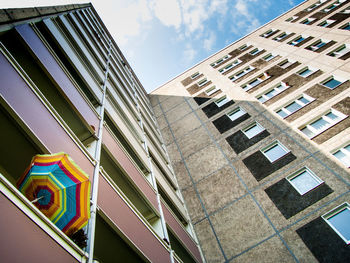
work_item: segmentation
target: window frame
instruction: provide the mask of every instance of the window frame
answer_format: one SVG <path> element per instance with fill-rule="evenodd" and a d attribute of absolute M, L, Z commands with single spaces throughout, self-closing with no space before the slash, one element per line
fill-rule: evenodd
<path fill-rule="evenodd" d="M 256 121 L 252 123 L 247 126 L 241 130 L 248 139 L 250 139 L 258 135 L 267 129 L 265 129 L 265 128 Z M 255 126 L 256 126 L 260 128 L 261 130 L 257 133 L 252 136 L 248 136 L 246 132 L 254 127 Z"/>
<path fill-rule="evenodd" d="M 328 43 L 330 42 L 330 40 L 320 39 L 318 40 L 309 46 L 305 48 L 307 49 L 315 52 L 316 51 L 324 46 Z"/>
<path fill-rule="evenodd" d="M 264 33 L 259 36 L 266 38 L 267 38 L 273 34 L 273 33 L 277 31 L 277 29 L 272 28 L 270 29 Z"/>
<path fill-rule="evenodd" d="M 197 82 L 197 84 L 200 88 L 201 87 L 208 83 L 210 81 L 206 78 L 203 79 Z"/>
<path fill-rule="evenodd" d="M 348 168 L 350 168 L 350 151 L 346 149 L 345 148 L 349 146 L 350 146 L 350 142 L 347 143 L 343 146 L 334 151 L 333 152 L 332 154 L 337 160 L 338 161 Z M 335 156 L 336 152 L 337 154 L 338 152 L 342 152 L 349 160 L 347 162 L 349 163 L 344 163 L 342 160 Z"/>
<path fill-rule="evenodd" d="M 192 73 L 191 78 L 192 80 L 196 78 L 200 75 L 200 72 L 197 72 L 193 74 Z"/>
<path fill-rule="evenodd" d="M 346 54 L 350 52 L 350 45 L 348 44 L 342 44 L 342 45 L 338 47 L 326 55 L 328 55 L 332 57 L 339 58 Z"/>
<path fill-rule="evenodd" d="M 286 147 L 278 140 L 275 141 L 267 146 L 261 149 L 260 150 L 265 157 L 272 163 L 273 163 L 279 160 L 283 157 L 290 153 L 291 151 Z M 265 153 L 267 151 L 271 149 L 277 145 L 279 145 L 285 152 L 286 153 L 280 156 L 276 159 L 272 161 Z"/>
<path fill-rule="evenodd" d="M 251 81 L 246 84 L 242 85 L 241 87 L 245 92 L 246 90 L 246 92 L 263 82 L 271 77 L 271 75 L 270 75 L 266 72 L 262 73 L 264 74 L 258 75 L 260 76 Z M 255 83 L 253 82 L 258 81 L 253 87 L 251 84 L 251 83 Z"/>
<path fill-rule="evenodd" d="M 295 46 L 302 42 L 307 38 L 309 37 L 307 36 L 300 35 L 298 36 L 291 41 L 287 43 L 290 45 Z M 299 41 L 297 40 L 302 39 Z"/>
<path fill-rule="evenodd" d="M 288 68 L 290 66 L 296 62 L 294 60 L 286 59 L 277 64 L 278 66 L 284 69 Z"/>
<path fill-rule="evenodd" d="M 242 116 L 247 113 L 243 108 L 239 106 L 239 107 L 236 108 L 225 114 L 230 118 L 231 122 L 232 121 L 236 120 Z M 240 111 L 243 113 L 239 116 L 234 118 L 231 117 L 236 113 L 239 112 Z"/>
<path fill-rule="evenodd" d="M 287 83 L 283 82 L 280 82 L 272 88 L 269 89 L 262 93 L 261 95 L 257 96 L 258 101 L 262 103 L 264 103 L 269 100 L 273 98 L 281 93 L 291 87 Z M 278 92 L 271 97 L 268 97 L 266 94 L 270 93 L 273 90 L 276 90 L 274 91 Z M 265 100 L 263 102 L 258 98 L 264 98 Z M 285 87 L 282 89 L 278 87 L 280 87 Z"/>
<path fill-rule="evenodd" d="M 300 24 L 302 24 L 307 25 L 316 20 L 316 18 L 310 18 L 312 17 L 308 18 L 307 18 L 301 21 Z"/>
<path fill-rule="evenodd" d="M 257 54 L 261 51 L 263 50 L 260 48 L 255 48 L 248 53 L 253 56 Z"/>
<path fill-rule="evenodd" d="M 231 58 L 231 55 L 228 54 L 223 57 L 210 64 L 210 66 L 215 67 L 218 65 L 222 64 L 223 63 L 230 58 Z"/>
<path fill-rule="evenodd" d="M 340 27 L 339 29 L 346 30 L 350 30 L 350 22 L 347 22 L 347 23 Z M 348 27 L 349 27 L 349 29 L 345 29 Z"/>
<path fill-rule="evenodd" d="M 222 68 L 218 70 L 221 74 L 222 74 L 231 69 L 235 67 L 241 63 L 242 63 L 242 61 L 238 59 L 237 59 L 232 62 L 233 63 L 228 64 Z"/>
<path fill-rule="evenodd" d="M 249 66 L 243 69 L 229 77 L 229 78 L 231 81 L 235 81 L 239 79 L 255 69 L 255 68 L 249 65 Z M 239 76 L 237 78 L 237 75 L 241 75 Z"/>
<path fill-rule="evenodd" d="M 350 239 L 348 240 L 341 234 L 335 226 L 333 226 L 329 219 L 339 214 L 343 211 L 347 209 L 350 210 L 350 206 L 348 202 L 345 202 L 340 205 L 334 208 L 323 215 L 322 214 L 322 219 L 330 226 L 341 239 L 348 245 L 350 244 Z"/>
<path fill-rule="evenodd" d="M 215 85 L 204 91 L 204 93 L 208 96 L 210 96 L 220 90 L 220 89 L 215 86 L 217 85 Z"/>
<path fill-rule="evenodd" d="M 323 21 L 316 26 L 325 27 L 326 27 L 330 25 L 336 21 L 334 20 L 327 19 Z"/>
<path fill-rule="evenodd" d="M 289 34 L 290 36 L 290 32 L 284 31 L 286 32 L 283 32 L 274 38 L 273 39 L 273 40 L 278 41 L 280 41 L 287 37 Z"/>
<path fill-rule="evenodd" d="M 298 193 L 302 196 L 317 188 L 325 182 L 321 179 L 313 172 L 307 167 L 303 167 L 303 168 L 287 176 L 286 179 L 294 188 Z M 308 189 L 307 191 L 303 192 L 293 183 L 293 179 L 297 178 L 296 177 L 300 176 L 305 172 L 307 172 L 309 176 L 313 179 L 318 183 L 317 185 L 313 187 Z"/>
<path fill-rule="evenodd" d="M 304 125 L 300 129 L 301 132 L 310 139 L 311 139 L 317 136 L 337 124 L 343 120 L 348 117 L 348 116 L 343 113 L 332 108 L 331 109 L 327 111 L 323 114 Z M 317 129 L 313 126 L 311 125 L 322 119 L 328 123 L 328 124 L 321 127 L 321 129 Z M 330 118 L 325 115 L 332 113 L 338 117 L 336 120 Z M 306 133 L 302 131 L 305 129 L 307 129 L 312 132 L 312 136 L 310 136 Z"/>
<path fill-rule="evenodd" d="M 268 61 L 269 61 L 275 58 L 277 55 L 273 54 L 274 53 L 270 53 L 266 55 L 265 55 L 262 59 L 267 62 Z"/>
<path fill-rule="evenodd" d="M 344 83 L 346 81 L 342 78 L 340 78 L 336 76 L 333 75 L 331 76 L 320 83 L 320 84 L 329 89 L 332 90 L 336 89 L 338 87 Z M 340 83 L 338 84 L 332 88 L 332 87 L 327 86 L 326 83 L 327 83 L 332 80 L 334 80 Z"/>
<path fill-rule="evenodd" d="M 289 102 L 282 107 L 277 110 L 276 112 L 279 116 L 283 118 L 283 119 L 293 114 L 301 109 L 316 100 L 310 96 L 306 94 L 302 94 L 302 95 L 297 97 L 297 99 L 293 99 L 295 100 Z M 301 106 L 300 108 L 292 112 L 289 110 L 285 108 L 289 106 L 293 103 L 296 103 Z M 306 104 L 299 99 L 304 98 L 308 100 L 310 102 L 306 103 Z M 287 115 L 284 117 L 283 117 L 277 112 L 282 111 Z"/>
<path fill-rule="evenodd" d="M 316 71 L 317 73 L 317 69 L 316 69 L 312 67 L 307 66 L 305 67 L 298 71 L 297 71 L 296 75 L 297 74 L 302 77 L 305 78 L 306 78 L 315 73 Z M 304 72 L 308 70 L 311 72 L 305 75 L 300 75 Z"/>
<path fill-rule="evenodd" d="M 285 20 L 287 22 L 292 22 L 299 18 L 298 16 L 293 16 Z"/>
<path fill-rule="evenodd" d="M 228 95 L 224 95 L 214 101 L 215 104 L 219 107 L 221 107 L 230 101 L 228 97 L 226 96 Z"/>
<path fill-rule="evenodd" d="M 238 49 L 242 51 L 248 48 L 248 44 L 243 44 L 245 45 L 240 46 Z"/>

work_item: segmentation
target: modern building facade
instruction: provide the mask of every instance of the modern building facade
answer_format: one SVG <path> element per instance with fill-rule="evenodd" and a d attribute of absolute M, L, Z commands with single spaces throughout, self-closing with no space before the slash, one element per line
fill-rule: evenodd
<path fill-rule="evenodd" d="M 0 107 L 2 143 L 0 169 L 0 205 L 1 209 L 0 224 L 0 258 L 2 262 L 174 262 L 202 262 L 202 258 L 190 220 L 147 94 L 91 4 L 0 10 L 0 38 L 1 92 Z M 16 181 L 24 172 L 34 155 L 62 152 L 69 154 L 76 163 L 88 174 L 92 184 L 91 203 L 91 218 L 84 232 L 88 235 L 87 248 L 80 248 L 50 221 L 27 199 L 16 189 Z"/>
<path fill-rule="evenodd" d="M 322 1 L 310 0 L 303 3 L 211 56 L 168 82 L 149 95 L 177 178 L 206 262 L 350 262 L 350 256 L 350 116 L 350 1 Z"/>

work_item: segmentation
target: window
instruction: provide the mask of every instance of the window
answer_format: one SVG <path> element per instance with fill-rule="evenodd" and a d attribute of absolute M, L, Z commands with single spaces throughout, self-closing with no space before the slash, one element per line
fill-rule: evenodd
<path fill-rule="evenodd" d="M 315 18 L 308 18 L 300 22 L 302 24 L 306 24 L 306 25 L 311 23 L 311 22 L 315 20 Z"/>
<path fill-rule="evenodd" d="M 254 55 L 255 55 L 261 51 L 261 49 L 257 48 L 253 49 L 253 50 L 249 52 L 249 54 Z"/>
<path fill-rule="evenodd" d="M 322 83 L 321 84 L 333 90 L 334 89 L 343 83 L 343 79 L 342 81 L 340 78 L 332 76 L 333 77 L 329 78 Z"/>
<path fill-rule="evenodd" d="M 343 239 L 346 244 L 350 244 L 350 223 L 349 225 L 350 219 L 350 206 L 348 203 L 344 203 L 330 211 L 324 215 L 322 217 L 335 232 Z"/>
<path fill-rule="evenodd" d="M 334 153 L 333 152 L 333 156 L 334 156 L 347 167 L 350 167 L 350 144 L 348 144 Z"/>
<path fill-rule="evenodd" d="M 319 134 L 323 132 L 332 126 L 336 124 L 342 120 L 347 117 L 347 116 L 340 112 L 333 109 L 330 110 L 330 111 L 316 120 L 307 125 L 303 128 L 301 130 L 304 134 L 310 138 L 312 138 Z"/>
<path fill-rule="evenodd" d="M 201 80 L 197 83 L 200 88 L 202 86 L 209 82 L 206 78 L 205 78 Z"/>
<path fill-rule="evenodd" d="M 293 16 L 289 18 L 285 21 L 287 22 L 291 22 L 299 18 L 297 17 L 299 16 Z"/>
<path fill-rule="evenodd" d="M 212 87 L 205 91 L 205 94 L 208 96 L 210 96 L 216 92 L 220 90 L 215 86 L 212 86 Z"/>
<path fill-rule="evenodd" d="M 320 3 L 323 3 L 329 0 L 321 0 L 317 2 L 318 3 L 313 4 L 305 10 L 307 11 L 311 11 L 318 7 L 320 5 L 322 4 Z"/>
<path fill-rule="evenodd" d="M 321 40 L 321 39 L 317 41 L 311 45 L 305 48 L 312 51 L 315 51 L 327 44 L 330 41 L 328 40 Z"/>
<path fill-rule="evenodd" d="M 222 68 L 218 70 L 219 72 L 223 74 L 225 72 L 236 66 L 241 63 L 241 60 L 236 59 L 236 60 Z"/>
<path fill-rule="evenodd" d="M 283 82 L 282 82 L 275 87 L 264 94 L 258 97 L 257 99 L 262 103 L 263 103 L 272 98 L 283 92 L 285 90 L 289 88 L 290 86 Z"/>
<path fill-rule="evenodd" d="M 329 26 L 330 25 L 336 21 L 334 20 L 326 20 L 324 21 L 319 24 L 318 25 L 318 26 L 325 27 Z"/>
<path fill-rule="evenodd" d="M 255 136 L 259 134 L 266 129 L 260 125 L 260 124 L 256 122 L 243 129 L 242 132 L 250 139 Z"/>
<path fill-rule="evenodd" d="M 332 10 L 338 6 L 340 5 L 340 3 L 347 1 L 345 0 L 339 0 L 334 3 L 330 5 L 324 9 L 323 10 L 324 12 L 328 12 Z"/>
<path fill-rule="evenodd" d="M 272 144 L 271 144 L 267 147 L 261 150 L 262 153 L 266 156 L 268 160 L 272 163 L 277 160 L 284 156 L 290 152 L 287 148 L 280 143 L 280 142 L 277 141 Z"/>
<path fill-rule="evenodd" d="M 281 33 L 281 34 L 274 38 L 273 39 L 273 40 L 278 41 L 279 41 L 287 37 L 290 33 L 288 32 L 285 32 Z"/>
<path fill-rule="evenodd" d="M 231 120 L 232 121 L 236 120 L 237 119 L 247 113 L 240 107 L 239 107 L 235 109 L 227 114 L 227 115 Z"/>
<path fill-rule="evenodd" d="M 264 81 L 271 77 L 266 71 L 264 74 L 262 74 L 257 78 L 247 84 L 246 84 L 242 86 L 241 86 L 243 90 L 247 91 L 251 89 L 259 84 Z"/>
<path fill-rule="evenodd" d="M 242 77 L 251 71 L 255 69 L 254 67 L 250 66 L 248 66 L 248 67 L 244 69 L 241 71 L 240 71 L 234 75 L 228 78 L 233 81 L 234 81 Z"/>
<path fill-rule="evenodd" d="M 305 67 L 307 68 L 304 68 L 298 72 L 296 73 L 300 76 L 301 76 L 305 78 L 309 76 L 315 72 L 316 70 L 310 67 Z"/>
<path fill-rule="evenodd" d="M 345 9 L 341 11 L 341 13 L 348 14 L 350 14 L 350 7 L 349 7 L 345 8 Z"/>
<path fill-rule="evenodd" d="M 242 51 L 248 48 L 248 46 L 249 45 L 245 44 L 240 47 L 238 49 Z"/>
<path fill-rule="evenodd" d="M 227 103 L 229 101 L 226 95 L 224 96 L 223 96 L 216 100 L 215 103 L 218 107 L 220 107 Z"/>
<path fill-rule="evenodd" d="M 315 99 L 305 94 L 303 94 L 303 95 L 291 103 L 283 107 L 279 110 L 278 109 L 277 114 L 283 118 L 284 118 L 292 114 L 300 109 L 304 107 L 308 104 L 315 100 Z"/>
<path fill-rule="evenodd" d="M 221 64 L 232 56 L 228 55 L 227 55 L 223 57 L 211 64 L 209 64 L 213 67 L 217 66 L 217 65 Z"/>
<path fill-rule="evenodd" d="M 287 44 L 291 45 L 295 45 L 293 46 L 297 45 L 303 41 L 308 37 L 305 36 L 299 36 L 292 41 Z"/>
<path fill-rule="evenodd" d="M 291 185 L 297 190 L 300 195 L 304 195 L 306 193 L 317 187 L 323 183 L 323 181 L 315 175 L 312 171 L 307 168 L 303 168 L 295 173 L 291 175 L 290 175 L 286 178 Z"/>
<path fill-rule="evenodd" d="M 276 57 L 277 56 L 271 53 L 270 53 L 262 58 L 264 59 L 262 60 L 269 61 Z"/>
<path fill-rule="evenodd" d="M 271 29 L 267 31 L 263 34 L 261 36 L 266 38 L 273 34 L 276 30 L 275 29 Z"/>
<path fill-rule="evenodd" d="M 295 62 L 293 61 L 288 59 L 286 60 L 285 60 L 278 64 L 279 67 L 280 65 L 280 67 L 285 69 L 287 68 Z"/>
<path fill-rule="evenodd" d="M 345 30 L 350 30 L 350 23 L 349 22 L 345 24 L 341 27 L 339 28 Z"/>
<path fill-rule="evenodd" d="M 197 72 L 191 75 L 191 79 L 194 79 L 200 75 L 200 74 L 201 73 Z"/>
<path fill-rule="evenodd" d="M 349 51 L 350 53 L 350 45 L 346 44 L 344 44 L 342 45 L 327 55 L 334 57 L 339 58 L 344 55 L 348 53 Z"/>

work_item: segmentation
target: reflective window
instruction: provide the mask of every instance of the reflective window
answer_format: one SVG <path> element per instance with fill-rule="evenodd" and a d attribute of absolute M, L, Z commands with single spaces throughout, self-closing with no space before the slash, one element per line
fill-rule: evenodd
<path fill-rule="evenodd" d="M 263 154 L 267 157 L 270 162 L 273 162 L 277 160 L 288 153 L 289 153 L 289 150 L 283 146 L 280 142 L 277 142 L 273 144 L 266 149 L 262 150 Z"/>
<path fill-rule="evenodd" d="M 334 156 L 347 167 L 350 167 L 350 144 L 348 144 L 348 145 L 340 149 L 334 153 L 333 152 L 333 156 Z"/>
<path fill-rule="evenodd" d="M 303 169 L 287 177 L 287 179 L 298 192 L 302 195 L 303 195 L 323 183 L 323 181 L 316 176 L 312 171 L 307 168 L 303 168 Z"/>
<path fill-rule="evenodd" d="M 344 241 L 346 244 L 350 244 L 350 207 L 348 203 L 345 203 L 341 205 L 332 210 L 326 214 L 321 217 L 332 227 L 332 228 Z"/>
<path fill-rule="evenodd" d="M 247 113 L 241 108 L 239 107 L 234 110 L 228 113 L 227 115 L 231 120 L 232 121 L 237 119 Z"/>
<path fill-rule="evenodd" d="M 263 128 L 265 127 L 263 127 L 259 124 L 258 123 L 254 123 L 254 124 L 249 126 L 243 130 L 242 131 L 249 139 L 257 135 L 266 129 Z"/>

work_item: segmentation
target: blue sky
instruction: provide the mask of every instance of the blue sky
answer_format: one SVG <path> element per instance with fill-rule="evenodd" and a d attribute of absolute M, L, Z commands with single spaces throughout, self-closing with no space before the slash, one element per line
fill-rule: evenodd
<path fill-rule="evenodd" d="M 173 0 L 90 0 L 94 6 L 127 59 L 143 85 L 148 92 L 155 89 L 161 85 L 212 54 L 293 7 L 302 2 L 301 0 Z M 82 3 L 90 1 L 72 0 L 19 0 L 13 1 L 1 0 L 0 8 L 65 4 L 70 3 Z"/>

